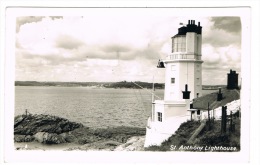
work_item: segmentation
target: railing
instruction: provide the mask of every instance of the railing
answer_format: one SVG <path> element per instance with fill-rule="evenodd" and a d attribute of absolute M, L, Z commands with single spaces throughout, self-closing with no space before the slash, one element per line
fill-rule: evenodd
<path fill-rule="evenodd" d="M 167 60 L 182 59 L 190 59 L 201 60 L 201 56 L 199 55 L 194 54 L 196 55 L 193 54 L 185 54 L 179 53 L 181 54 L 172 54 L 167 56 L 166 58 Z"/>

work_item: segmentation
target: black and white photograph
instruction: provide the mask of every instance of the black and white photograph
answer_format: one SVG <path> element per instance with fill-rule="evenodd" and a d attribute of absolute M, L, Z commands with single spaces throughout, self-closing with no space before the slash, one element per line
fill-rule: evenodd
<path fill-rule="evenodd" d="M 127 154 L 137 153 L 144 154 L 170 154 L 177 155 L 216 154 L 240 158 L 249 153 L 249 129 L 250 117 L 248 88 L 250 88 L 248 56 L 250 59 L 250 8 L 198 8 L 146 7 L 107 7 L 57 8 L 28 8 L 10 8 L 6 10 L 8 31 L 7 40 L 5 81 L 10 92 L 5 99 L 9 98 L 9 104 L 5 106 L 5 112 L 8 116 L 8 141 L 5 145 L 11 153 L 20 154 L 26 157 L 31 153 L 55 154 L 60 152 L 66 155 L 78 153 L 82 155 L 90 153 Z"/>

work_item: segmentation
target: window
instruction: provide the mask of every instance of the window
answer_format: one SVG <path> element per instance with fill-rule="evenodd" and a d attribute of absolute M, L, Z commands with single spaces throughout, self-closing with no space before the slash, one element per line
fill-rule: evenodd
<path fill-rule="evenodd" d="M 158 117 L 158 121 L 162 122 L 162 113 L 161 112 L 157 112 Z"/>
<path fill-rule="evenodd" d="M 186 52 L 186 37 L 185 35 L 183 36 L 178 36 L 173 38 L 172 48 L 172 52 Z"/>
<path fill-rule="evenodd" d="M 200 110 L 197 110 L 197 115 L 200 115 Z"/>
<path fill-rule="evenodd" d="M 199 73 L 200 69 L 200 66 L 198 64 L 197 66 L 197 70 Z"/>
<path fill-rule="evenodd" d="M 200 78 L 197 78 L 197 85 L 200 85 Z"/>
<path fill-rule="evenodd" d="M 171 78 L 171 83 L 174 84 L 175 84 L 175 78 Z"/>
<path fill-rule="evenodd" d="M 171 68 L 172 71 L 175 71 L 176 69 L 176 65 L 172 65 Z"/>

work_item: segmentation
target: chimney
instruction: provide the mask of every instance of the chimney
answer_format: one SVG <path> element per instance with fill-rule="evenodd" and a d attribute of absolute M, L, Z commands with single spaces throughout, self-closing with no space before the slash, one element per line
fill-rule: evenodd
<path fill-rule="evenodd" d="M 217 88 L 219 89 L 219 91 L 217 95 L 217 101 L 221 101 L 223 98 L 221 91 L 221 87 Z"/>
<path fill-rule="evenodd" d="M 198 22 L 198 26 L 200 27 L 200 22 Z"/>
<path fill-rule="evenodd" d="M 234 72 L 231 68 L 230 70 L 230 73 L 227 74 L 227 89 L 238 89 L 238 72 L 237 74 L 235 70 Z"/>
<path fill-rule="evenodd" d="M 188 24 L 190 24 L 190 20 L 188 20 Z"/>
<path fill-rule="evenodd" d="M 189 85 L 185 84 L 185 91 L 182 91 L 183 95 L 183 99 L 190 99 L 190 91 L 188 91 L 188 86 Z"/>

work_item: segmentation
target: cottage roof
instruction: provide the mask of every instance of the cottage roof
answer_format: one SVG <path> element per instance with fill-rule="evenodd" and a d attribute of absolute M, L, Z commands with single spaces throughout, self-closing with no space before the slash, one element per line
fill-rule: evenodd
<path fill-rule="evenodd" d="M 209 109 L 214 109 L 218 107 L 223 106 L 232 101 L 240 99 L 240 90 L 234 89 L 230 90 L 226 89 L 222 89 L 222 93 L 223 99 L 221 101 L 217 101 L 217 96 L 218 92 L 214 92 L 200 97 L 198 98 L 193 99 L 193 108 L 196 109 L 207 110 L 208 108 L 208 103 L 209 105 Z"/>

